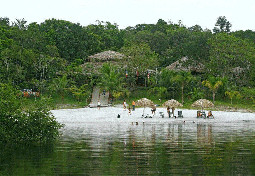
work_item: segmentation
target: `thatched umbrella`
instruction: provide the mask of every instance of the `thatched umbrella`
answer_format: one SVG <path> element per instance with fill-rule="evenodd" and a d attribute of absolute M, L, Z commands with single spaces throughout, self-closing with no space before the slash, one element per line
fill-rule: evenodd
<path fill-rule="evenodd" d="M 153 102 L 153 101 L 150 100 L 146 98 L 142 98 L 142 99 L 137 100 L 136 103 L 137 106 L 141 106 L 144 107 L 143 114 L 144 117 L 144 113 L 145 107 L 151 107 L 155 106 Z"/>
<path fill-rule="evenodd" d="M 214 104 L 210 101 L 206 99 L 200 99 L 196 101 L 190 106 L 195 107 L 201 107 L 202 108 L 202 112 L 204 107 L 205 108 L 214 107 Z"/>
<path fill-rule="evenodd" d="M 174 115 L 174 109 L 178 107 L 182 107 L 183 105 L 176 100 L 172 99 L 170 100 L 169 100 L 163 103 L 162 105 L 163 107 L 167 107 L 172 108 L 173 112 L 173 117 Z"/>

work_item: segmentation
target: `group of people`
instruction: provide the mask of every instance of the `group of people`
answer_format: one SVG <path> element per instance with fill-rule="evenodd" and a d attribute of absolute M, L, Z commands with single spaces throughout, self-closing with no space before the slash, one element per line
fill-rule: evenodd
<path fill-rule="evenodd" d="M 170 118 L 172 113 L 173 117 L 175 117 L 174 114 L 175 107 L 174 109 L 174 107 L 170 108 L 168 105 L 167 109 L 167 113 L 169 118 Z M 156 110 L 156 105 L 154 105 L 151 110 L 153 116 L 154 114 L 155 116 Z M 123 107 L 125 111 L 127 108 L 127 104 L 125 99 L 123 102 Z M 211 111 L 208 111 L 208 116 L 207 114 L 208 119 L 210 117 L 215 117 L 213 116 Z M 132 101 L 132 110 L 135 111 L 135 101 Z M 99 100 L 98 99 L 98 103 L 97 106 L 100 111 L 101 104 Z M 202 113 L 199 111 L 198 110 L 197 117 L 202 117 Z M 131 106 L 128 106 L 128 112 L 131 116 Z M 170 111 L 171 109 L 172 111 L 172 112 Z"/>
<path fill-rule="evenodd" d="M 125 111 L 127 108 L 127 104 L 125 99 L 123 102 L 123 107 Z M 135 101 L 132 101 L 132 110 L 135 111 Z M 129 106 L 130 111 L 131 109 L 131 107 Z"/>
<path fill-rule="evenodd" d="M 125 111 L 127 108 L 127 104 L 125 99 L 123 102 L 123 107 Z M 132 110 L 135 111 L 135 101 L 132 101 Z M 128 110 L 128 111 L 131 116 L 131 108 L 129 105 Z"/>
<path fill-rule="evenodd" d="M 151 110 L 153 115 L 155 115 L 156 109 L 156 105 L 154 105 Z M 125 111 L 127 108 L 127 104 L 125 99 L 123 102 L 123 107 Z M 132 101 L 132 110 L 135 111 L 135 101 Z M 131 106 L 128 107 L 129 114 L 131 114 Z"/>
<path fill-rule="evenodd" d="M 208 111 L 208 115 L 206 116 L 205 112 L 197 111 L 197 116 L 198 118 L 201 117 L 207 118 L 206 117 L 208 118 L 213 117 L 214 119 L 214 116 L 213 116 L 211 111 Z"/>
<path fill-rule="evenodd" d="M 174 107 L 170 108 L 168 105 L 167 110 L 168 116 L 170 119 L 171 115 L 172 113 L 174 118 L 174 112 L 175 108 Z M 172 109 L 172 112 L 170 112 L 170 109 Z"/>

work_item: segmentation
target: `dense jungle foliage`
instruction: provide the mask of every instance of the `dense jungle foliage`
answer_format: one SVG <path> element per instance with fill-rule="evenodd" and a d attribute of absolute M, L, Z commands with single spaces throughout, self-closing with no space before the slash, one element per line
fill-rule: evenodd
<path fill-rule="evenodd" d="M 0 18 L 0 82 L 11 85 L 17 90 L 32 89 L 45 96 L 50 96 L 63 102 L 68 98 L 84 104 L 89 103 L 92 89 L 94 85 L 98 85 L 103 89 L 109 90 L 115 100 L 126 98 L 137 95 L 137 91 L 149 98 L 160 99 L 166 99 L 175 98 L 183 103 L 193 101 L 199 98 L 207 98 L 211 100 L 232 103 L 240 102 L 254 104 L 255 94 L 255 32 L 251 30 L 231 32 L 231 23 L 222 15 L 217 19 L 214 30 L 203 29 L 198 25 L 187 27 L 181 21 L 177 24 L 159 19 L 156 24 L 141 24 L 123 29 L 119 29 L 117 24 L 99 21 L 95 24 L 84 26 L 67 21 L 54 19 L 47 20 L 40 24 L 34 23 L 27 24 L 25 19 L 10 22 L 8 18 Z M 122 67 L 107 63 L 95 73 L 83 65 L 89 62 L 88 56 L 107 50 L 117 51 L 124 54 L 126 66 Z M 203 65 L 203 71 L 176 71 L 167 69 L 165 67 L 185 57 L 190 60 L 182 64 Z"/>

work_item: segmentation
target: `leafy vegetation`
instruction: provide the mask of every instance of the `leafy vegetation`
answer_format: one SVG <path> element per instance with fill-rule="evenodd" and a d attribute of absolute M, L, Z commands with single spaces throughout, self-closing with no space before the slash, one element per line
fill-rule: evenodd
<path fill-rule="evenodd" d="M 77 102 L 78 106 L 86 106 L 90 101 L 90 96 L 94 86 L 98 85 L 105 90 L 109 90 L 111 95 L 116 101 L 131 98 L 143 89 L 142 94 L 148 98 L 167 100 L 173 98 L 188 104 L 198 98 L 206 98 L 212 100 L 216 103 L 236 99 L 226 92 L 233 89 L 240 93 L 240 98 L 231 103 L 245 102 L 253 106 L 254 102 L 253 90 L 255 85 L 255 32 L 250 30 L 231 32 L 231 24 L 224 15 L 217 19 L 214 30 L 204 29 L 198 25 L 187 27 L 181 21 L 177 24 L 159 19 L 156 24 L 141 24 L 123 29 L 119 29 L 117 24 L 113 24 L 109 22 L 98 21 L 94 24 L 83 26 L 68 21 L 53 19 L 48 19 L 40 24 L 34 23 L 28 24 L 24 19 L 10 22 L 8 18 L 0 18 L 0 82 L 13 86 L 16 90 L 31 89 L 40 93 L 40 95 L 52 96 L 55 103 L 62 104 Z M 126 56 L 122 59 L 103 64 L 99 61 L 93 62 L 87 57 L 106 50 L 118 51 Z M 166 67 L 185 57 L 189 59 L 180 65 L 186 69 L 167 69 Z M 223 82 L 216 85 L 212 78 Z"/>
<path fill-rule="evenodd" d="M 0 95 L 1 99 L 0 108 L 0 129 L 1 143 L 14 144 L 45 144 L 53 141 L 58 137 L 61 126 L 49 112 L 49 99 L 42 97 L 34 102 L 34 105 L 27 109 L 22 109 L 22 102 L 24 98 L 20 96 L 17 96 L 18 93 L 12 86 L 5 84 L 0 83 Z"/>

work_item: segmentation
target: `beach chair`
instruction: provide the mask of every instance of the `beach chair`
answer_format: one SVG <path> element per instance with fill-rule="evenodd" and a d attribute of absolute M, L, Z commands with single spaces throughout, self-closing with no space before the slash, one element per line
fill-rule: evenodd
<path fill-rule="evenodd" d="M 206 118 L 206 113 L 204 111 L 200 113 L 203 115 L 200 117 L 205 118 Z"/>
<path fill-rule="evenodd" d="M 183 118 L 182 111 L 178 111 L 178 118 Z"/>
<path fill-rule="evenodd" d="M 163 112 L 159 112 L 161 118 L 164 118 L 164 113 Z"/>

